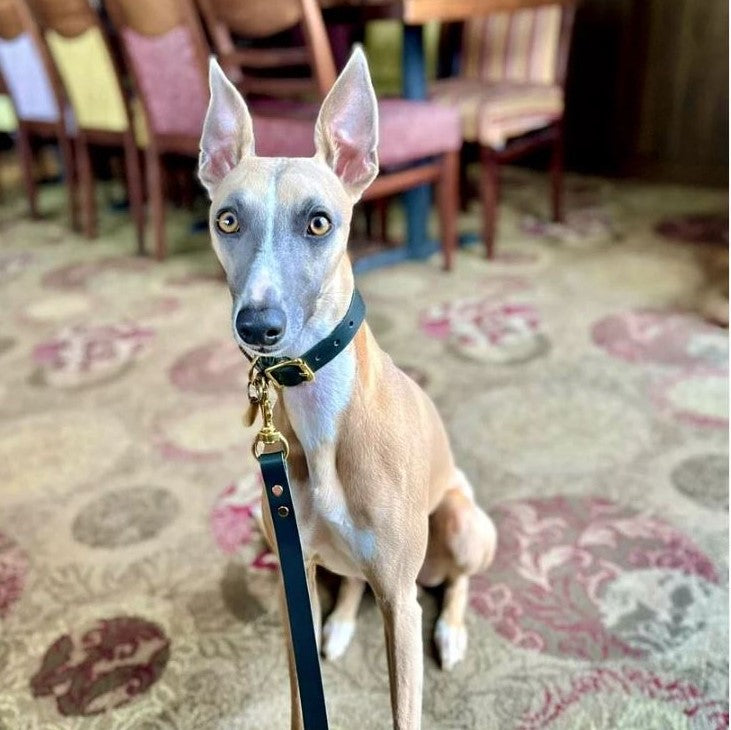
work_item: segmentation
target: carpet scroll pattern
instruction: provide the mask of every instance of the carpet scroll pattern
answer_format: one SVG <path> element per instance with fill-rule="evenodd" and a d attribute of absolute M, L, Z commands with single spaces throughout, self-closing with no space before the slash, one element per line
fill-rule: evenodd
<path fill-rule="evenodd" d="M 721 192 L 569 178 L 567 224 L 545 224 L 542 176 L 508 171 L 497 258 L 488 264 L 477 247 L 461 250 L 451 276 L 440 272 L 438 258 L 372 272 L 359 278 L 373 330 L 384 348 L 434 399 L 453 438 L 456 457 L 498 525 L 499 547 L 494 565 L 470 584 L 468 657 L 450 673 L 441 673 L 430 641 L 439 595 L 423 591 L 425 662 L 424 723 L 425 730 L 718 730 L 728 727 L 728 333 L 695 315 L 694 303 L 718 246 L 729 242 Z M 29 222 L 22 198 L 9 196 L 0 207 L 0 642 L 0 730 L 266 730 L 289 727 L 288 681 L 276 597 L 277 565 L 258 528 L 259 478 L 249 453 L 250 435 L 241 425 L 245 369 L 229 335 L 229 300 L 202 234 L 187 232 L 184 216 L 172 211 L 174 253 L 163 265 L 133 256 L 132 228 L 121 213 L 102 212 L 100 239 L 89 242 L 66 231 L 61 190 L 42 190 L 45 221 Z M 374 600 L 366 595 L 353 643 L 339 663 L 323 665 L 332 729 L 391 727 L 383 630 Z M 320 592 L 325 612 L 332 606 L 337 582 L 324 574 Z M 478 208 L 459 221 L 464 230 L 479 230 Z"/>

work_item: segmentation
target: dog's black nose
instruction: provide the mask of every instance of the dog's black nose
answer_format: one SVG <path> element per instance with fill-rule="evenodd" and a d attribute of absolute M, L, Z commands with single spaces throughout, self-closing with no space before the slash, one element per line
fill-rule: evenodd
<path fill-rule="evenodd" d="M 272 346 L 277 344 L 283 336 L 286 328 L 286 318 L 284 313 L 281 309 L 273 307 L 259 308 L 245 307 L 237 313 L 235 323 L 236 331 L 244 343 L 253 346 Z"/>

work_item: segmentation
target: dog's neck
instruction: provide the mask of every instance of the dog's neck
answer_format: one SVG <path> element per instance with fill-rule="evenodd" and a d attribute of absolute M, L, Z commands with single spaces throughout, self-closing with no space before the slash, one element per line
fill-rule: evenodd
<path fill-rule="evenodd" d="M 355 350 L 355 343 L 353 340 L 338 356 L 317 371 L 313 382 L 283 389 L 282 395 L 285 412 L 309 459 L 319 450 L 334 445 L 337 441 L 340 416 L 350 403 L 357 381 L 358 360 Z M 344 258 L 328 286 L 319 297 L 312 315 L 299 342 L 297 355 L 301 354 L 329 335 L 342 319 L 347 311 L 352 297 L 354 281 L 350 263 Z"/>

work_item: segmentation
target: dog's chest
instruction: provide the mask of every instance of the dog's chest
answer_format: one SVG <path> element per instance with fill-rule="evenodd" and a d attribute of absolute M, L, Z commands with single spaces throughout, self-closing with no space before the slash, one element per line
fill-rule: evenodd
<path fill-rule="evenodd" d="M 372 562 L 376 551 L 376 539 L 374 530 L 370 526 L 361 524 L 351 510 L 337 476 L 311 479 L 304 483 L 293 483 L 293 498 L 297 512 L 303 549 L 306 555 L 333 572 L 343 575 L 362 576 L 362 565 Z"/>
<path fill-rule="evenodd" d="M 343 412 L 350 402 L 355 376 L 355 362 L 351 352 L 345 352 L 318 373 L 314 382 L 286 392 L 286 410 L 291 425 L 305 452 L 309 475 L 307 482 L 293 482 L 293 496 L 300 526 L 300 533 L 305 553 L 332 571 L 347 575 L 361 575 L 360 566 L 372 560 L 376 549 L 374 531 L 363 525 L 351 508 L 336 469 L 335 447 Z"/>

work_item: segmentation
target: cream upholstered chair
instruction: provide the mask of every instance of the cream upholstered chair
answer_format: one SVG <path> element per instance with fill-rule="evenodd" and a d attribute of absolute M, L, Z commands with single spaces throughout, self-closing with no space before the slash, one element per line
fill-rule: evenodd
<path fill-rule="evenodd" d="M 481 182 L 483 206 L 483 235 L 488 257 L 493 257 L 499 185 L 499 166 L 541 145 L 552 145 L 552 199 L 554 220 L 562 220 L 564 87 L 574 12 L 571 1 L 496 13 L 483 18 L 475 18 L 465 24 L 462 45 L 461 69 L 459 77 L 439 80 L 432 85 L 431 93 L 435 100 L 460 110 L 464 141 L 479 144 L 481 151 Z"/>
<path fill-rule="evenodd" d="M 121 79 L 98 17 L 86 0 L 27 0 L 40 28 L 65 89 L 76 119 L 77 132 L 75 141 L 85 232 L 88 237 L 95 237 L 97 230 L 97 220 L 93 173 L 90 155 L 90 145 L 121 147 L 124 155 L 127 187 L 131 210 L 136 226 L 138 250 L 144 251 L 144 217 L 142 195 L 142 181 L 135 135 L 135 126 L 139 135 L 144 135 L 139 117 L 136 123 L 122 88 Z"/>
<path fill-rule="evenodd" d="M 35 179 L 33 147 L 36 142 L 50 142 L 58 144 L 66 182 L 72 226 L 78 228 L 78 212 L 72 140 L 75 130 L 75 124 L 60 83 L 41 37 L 39 30 L 27 6 L 20 0 L 0 0 L 0 71 L 17 119 L 17 143 L 22 173 L 32 217 L 38 217 L 37 188 Z"/>

